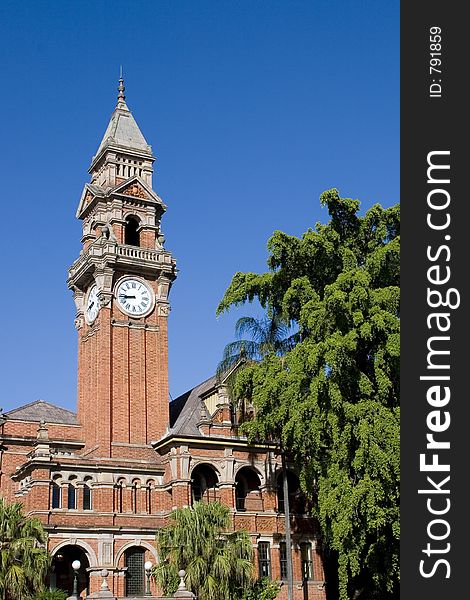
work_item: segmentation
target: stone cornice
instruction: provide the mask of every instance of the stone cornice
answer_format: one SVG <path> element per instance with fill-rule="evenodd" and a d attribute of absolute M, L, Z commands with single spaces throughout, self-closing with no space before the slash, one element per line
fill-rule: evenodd
<path fill-rule="evenodd" d="M 264 452 L 272 451 L 276 448 L 276 444 L 262 443 L 249 443 L 247 439 L 239 438 L 225 437 L 185 436 L 171 435 L 167 437 L 151 443 L 154 449 L 158 452 L 168 449 L 170 447 L 184 444 L 193 447 L 218 447 L 222 448 L 231 447 L 238 449 L 242 449 L 247 452 L 252 450 Z"/>

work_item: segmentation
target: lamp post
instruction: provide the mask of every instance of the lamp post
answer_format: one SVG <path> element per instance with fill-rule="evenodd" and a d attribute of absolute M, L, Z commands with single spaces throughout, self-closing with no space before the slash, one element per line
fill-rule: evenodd
<path fill-rule="evenodd" d="M 74 560 L 72 563 L 72 568 L 74 572 L 73 589 L 72 594 L 72 598 L 75 600 L 79 600 L 78 589 L 78 572 L 81 566 L 81 564 L 79 560 Z"/>
<path fill-rule="evenodd" d="M 146 561 L 144 565 L 145 570 L 147 579 L 147 585 L 145 595 L 147 597 L 151 596 L 150 583 L 151 568 L 153 566 L 151 561 Z"/>
<path fill-rule="evenodd" d="M 292 559 L 291 536 L 290 516 L 289 495 L 285 450 L 281 446 L 282 473 L 283 475 L 283 490 L 284 502 L 285 524 L 286 548 L 287 570 L 288 594 L 288 600 L 293 600 L 293 572 Z"/>

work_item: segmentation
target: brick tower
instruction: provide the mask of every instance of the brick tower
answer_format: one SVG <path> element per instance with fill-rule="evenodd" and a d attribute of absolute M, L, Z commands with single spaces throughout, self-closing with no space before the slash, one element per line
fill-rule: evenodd
<path fill-rule="evenodd" d="M 78 420 L 83 426 L 87 451 L 96 456 L 120 457 L 129 453 L 129 447 L 146 446 L 163 435 L 169 425 L 168 354 L 167 320 L 170 309 L 168 295 L 176 271 L 174 257 L 163 248 L 164 238 L 159 224 L 166 207 L 152 188 L 152 179 L 154 156 L 125 101 L 123 78 L 119 82 L 117 104 L 100 145 L 90 167 L 91 183 L 85 184 L 76 216 L 83 221 L 82 252 L 69 270 L 68 285 L 73 292 L 77 311 L 76 322 L 78 333 Z"/>
<path fill-rule="evenodd" d="M 119 598 L 145 597 L 147 586 L 145 561 L 155 564 L 160 560 L 155 545 L 155 532 L 167 524 L 172 510 L 198 502 L 220 501 L 230 509 L 231 529 L 248 531 L 255 550 L 256 574 L 286 581 L 288 559 L 285 512 L 284 473 L 275 444 L 249 442 L 238 426 L 252 415 L 241 404 L 237 411 L 232 410 L 225 379 L 213 376 L 178 397 L 169 406 L 167 355 L 168 294 L 176 272 L 174 257 L 165 249 L 160 223 L 166 207 L 152 188 L 154 156 L 125 102 L 124 86 L 121 78 L 117 105 L 90 168 L 91 182 L 85 185 L 76 216 L 83 221 L 82 253 L 69 270 L 68 285 L 73 292 L 77 310 L 78 350 L 78 414 L 39 399 L 0 415 L 0 496 L 10 501 L 21 501 L 27 513 L 40 519 L 46 528 L 52 560 L 48 584 L 72 594 L 74 579 L 73 561 L 79 560 L 78 587 L 83 597 L 100 590 L 102 569 L 108 569 L 111 594 Z M 325 575 L 323 570 L 320 530 L 301 491 L 294 465 L 288 463 L 287 483 L 290 518 L 294 600 L 325 600 Z M 282 586 L 278 600 L 287 600 L 287 585 Z M 152 579 L 151 592 L 158 597 L 161 593 Z"/>

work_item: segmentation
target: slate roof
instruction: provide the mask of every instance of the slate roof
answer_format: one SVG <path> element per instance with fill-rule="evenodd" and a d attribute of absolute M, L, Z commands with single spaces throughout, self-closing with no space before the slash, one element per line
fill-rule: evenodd
<path fill-rule="evenodd" d="M 17 408 L 5 413 L 8 420 L 18 420 L 36 422 L 44 421 L 47 423 L 56 423 L 70 425 L 78 425 L 77 415 L 73 412 L 45 401 L 43 400 L 38 400 Z"/>
<path fill-rule="evenodd" d="M 194 388 L 181 395 L 170 403 L 170 428 L 167 435 L 202 436 L 196 424 L 201 420 L 201 416 L 200 412 L 201 406 L 205 408 L 205 404 L 202 402 L 201 397 L 216 386 L 217 380 L 216 376 L 211 377 Z M 208 419 L 210 416 L 206 410 Z"/>
<path fill-rule="evenodd" d="M 120 101 L 114 111 L 101 142 L 97 152 L 95 156 L 98 156 L 107 145 L 115 145 L 148 153 L 151 153 L 151 149 L 139 128 L 132 114 L 124 101 Z"/>

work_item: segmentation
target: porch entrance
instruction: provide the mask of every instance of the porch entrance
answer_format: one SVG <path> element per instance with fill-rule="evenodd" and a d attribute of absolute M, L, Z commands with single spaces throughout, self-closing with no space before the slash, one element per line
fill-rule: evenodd
<path fill-rule="evenodd" d="M 59 549 L 53 556 L 49 581 L 49 587 L 64 590 L 68 595 L 72 595 L 73 587 L 74 572 L 72 568 L 72 561 L 79 560 L 81 565 L 78 574 L 78 590 L 79 594 L 85 592 L 84 596 L 89 594 L 89 573 L 86 571 L 89 566 L 89 561 L 85 552 L 80 546 L 74 545 L 68 545 Z"/>

